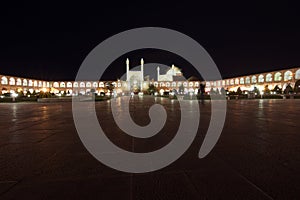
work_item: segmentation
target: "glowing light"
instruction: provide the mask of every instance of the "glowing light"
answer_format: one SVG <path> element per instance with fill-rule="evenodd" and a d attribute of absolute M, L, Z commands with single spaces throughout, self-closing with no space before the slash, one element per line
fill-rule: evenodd
<path fill-rule="evenodd" d="M 160 91 L 160 95 L 163 95 L 164 91 L 162 88 Z"/>
<path fill-rule="evenodd" d="M 14 98 L 18 97 L 18 94 L 17 93 L 13 93 L 10 95 Z"/>

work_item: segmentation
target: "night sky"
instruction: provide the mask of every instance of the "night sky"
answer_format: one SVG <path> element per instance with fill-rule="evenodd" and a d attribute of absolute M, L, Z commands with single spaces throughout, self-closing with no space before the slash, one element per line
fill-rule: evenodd
<path fill-rule="evenodd" d="M 200 43 L 208 52 L 214 60 L 224 78 L 279 69 L 300 66 L 300 13 L 297 4 L 286 1 L 279 3 L 247 3 L 243 2 L 228 4 L 226 0 L 221 4 L 217 2 L 194 4 L 183 1 L 176 3 L 175 1 L 162 3 L 158 1 L 131 1 L 120 3 L 110 1 L 110 3 L 93 4 L 87 3 L 82 4 L 68 3 L 31 3 L 25 2 L 1 3 L 0 22 L 0 74 L 12 75 L 47 80 L 74 80 L 77 71 L 85 57 L 94 47 L 107 38 L 119 32 L 134 28 L 150 26 L 170 28 L 181 32 L 191 37 Z M 125 58 L 129 56 L 132 65 L 138 65 L 142 56 L 146 62 L 157 62 L 169 65 L 173 63 L 182 69 L 187 78 L 192 75 L 197 75 L 191 65 L 177 56 L 153 50 L 145 50 L 132 52 L 117 59 L 104 74 L 103 79 L 115 79 L 121 77 L 125 71 Z"/>

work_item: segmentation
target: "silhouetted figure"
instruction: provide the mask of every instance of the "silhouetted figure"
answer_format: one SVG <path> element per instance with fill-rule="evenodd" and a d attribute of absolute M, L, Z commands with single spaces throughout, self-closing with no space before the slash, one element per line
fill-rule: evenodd
<path fill-rule="evenodd" d="M 200 86 L 198 93 L 200 90 L 200 95 L 201 103 L 204 104 L 204 100 L 205 88 L 205 84 L 201 83 Z"/>

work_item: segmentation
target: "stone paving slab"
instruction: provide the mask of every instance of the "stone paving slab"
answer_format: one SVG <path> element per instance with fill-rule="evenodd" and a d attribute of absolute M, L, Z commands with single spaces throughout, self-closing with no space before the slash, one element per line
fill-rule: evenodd
<path fill-rule="evenodd" d="M 141 174 L 134 174 L 119 172 L 100 163 L 85 149 L 78 136 L 73 121 L 70 103 L 16 103 L 0 104 L 0 199 L 173 199 L 300 199 L 300 193 L 300 126 L 299 122 L 300 100 L 229 100 L 225 126 L 217 144 L 211 153 L 204 159 L 198 159 L 198 153 L 207 129 L 210 118 L 210 102 L 200 105 L 201 117 L 198 133 L 193 143 L 183 156 L 169 166 L 156 172 Z M 137 139 L 125 134 L 117 127 L 110 110 L 110 102 L 96 102 L 96 109 L 101 125 L 111 141 L 125 150 L 137 152 L 146 152 L 158 149 L 169 143 L 176 134 L 180 116 L 178 103 L 167 99 L 157 100 L 145 97 L 141 99 L 134 99 L 134 104 L 130 105 L 131 116 L 137 124 L 144 125 L 149 124 L 148 109 L 156 101 L 167 107 L 168 121 L 161 132 L 149 139 Z"/>

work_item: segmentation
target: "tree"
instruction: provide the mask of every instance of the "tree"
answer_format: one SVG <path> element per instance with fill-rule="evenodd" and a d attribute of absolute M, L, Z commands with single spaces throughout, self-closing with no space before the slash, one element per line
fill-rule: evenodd
<path fill-rule="evenodd" d="M 49 92 L 45 92 L 41 91 L 38 96 L 38 98 L 48 98 L 52 97 L 52 94 Z"/>
<path fill-rule="evenodd" d="M 295 83 L 294 90 L 297 94 L 298 93 L 300 92 L 300 80 L 299 80 Z"/>
<path fill-rule="evenodd" d="M 280 86 L 276 85 L 273 89 L 272 91 L 276 93 L 277 94 L 282 94 L 282 89 L 278 87 Z"/>
<path fill-rule="evenodd" d="M 264 93 L 266 94 L 270 94 L 270 90 L 267 84 L 264 89 Z"/>
<path fill-rule="evenodd" d="M 106 89 L 110 91 L 110 93 L 111 95 L 115 87 L 114 86 L 112 83 L 113 82 L 107 82 L 106 85 Z"/>
<path fill-rule="evenodd" d="M 257 87 L 254 87 L 253 92 L 256 94 L 254 95 L 259 95 L 260 93 L 260 92 Z"/>
<path fill-rule="evenodd" d="M 24 97 L 24 94 L 22 90 L 19 92 L 18 93 L 18 97 Z"/>
<path fill-rule="evenodd" d="M 153 95 L 155 95 L 153 94 L 159 90 L 152 84 L 150 84 L 147 90 L 148 94 Z"/>
<path fill-rule="evenodd" d="M 293 89 L 291 85 L 289 84 L 288 84 L 285 89 L 284 92 L 285 94 L 289 94 L 293 92 Z"/>
<path fill-rule="evenodd" d="M 242 91 L 240 87 L 239 86 L 236 92 L 237 95 L 241 95 L 242 93 Z"/>

